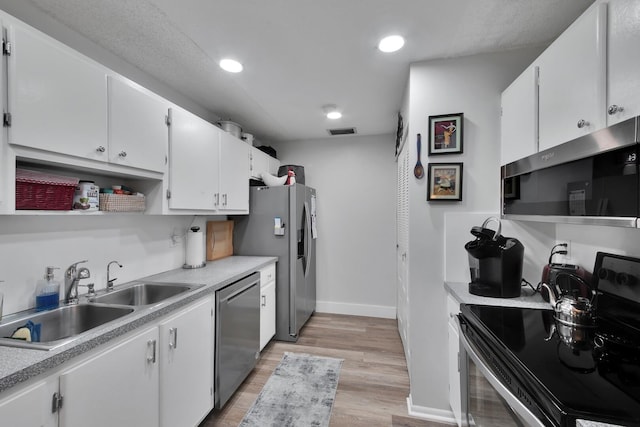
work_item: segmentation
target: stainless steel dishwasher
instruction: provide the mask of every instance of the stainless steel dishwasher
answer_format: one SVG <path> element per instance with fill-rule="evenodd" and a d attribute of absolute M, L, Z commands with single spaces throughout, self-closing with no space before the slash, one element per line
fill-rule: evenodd
<path fill-rule="evenodd" d="M 216 296 L 216 340 L 214 369 L 215 383 L 215 408 L 220 410 L 256 365 L 259 354 L 260 324 L 260 274 L 256 272 L 217 291 Z"/>

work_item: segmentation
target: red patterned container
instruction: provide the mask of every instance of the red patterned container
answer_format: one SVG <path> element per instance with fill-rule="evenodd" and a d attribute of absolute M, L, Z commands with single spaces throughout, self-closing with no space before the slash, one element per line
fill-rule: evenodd
<path fill-rule="evenodd" d="M 75 189 L 79 181 L 78 178 L 57 175 L 35 171 L 20 169 L 16 169 L 16 210 L 71 210 L 72 206 Z"/>

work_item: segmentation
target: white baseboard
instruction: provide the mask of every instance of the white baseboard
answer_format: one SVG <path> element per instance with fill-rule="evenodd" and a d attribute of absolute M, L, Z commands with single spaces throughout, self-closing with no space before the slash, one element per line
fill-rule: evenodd
<path fill-rule="evenodd" d="M 322 301 L 316 301 L 316 311 L 322 313 L 342 314 L 351 315 L 374 317 L 380 318 L 395 319 L 397 310 L 395 306 L 382 306 L 372 305 L 356 304 Z"/>
<path fill-rule="evenodd" d="M 457 425 L 453 412 L 446 410 L 432 408 L 414 405 L 412 401 L 411 394 L 407 399 L 408 414 L 413 417 L 446 424 Z"/>

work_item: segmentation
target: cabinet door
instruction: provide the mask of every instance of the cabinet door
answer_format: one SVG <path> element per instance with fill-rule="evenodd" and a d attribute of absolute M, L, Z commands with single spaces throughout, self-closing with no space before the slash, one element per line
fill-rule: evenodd
<path fill-rule="evenodd" d="M 274 280 L 261 287 L 260 330 L 260 350 L 262 350 L 275 334 L 276 324 L 276 313 L 275 309 L 276 299 L 276 289 L 275 280 Z"/>
<path fill-rule="evenodd" d="M 220 200 L 219 209 L 225 211 L 233 211 L 248 212 L 249 206 L 249 146 L 245 143 L 227 132 L 221 131 L 220 146 Z"/>
<path fill-rule="evenodd" d="M 608 85 L 607 104 L 608 126 L 640 114 L 640 79 L 638 75 L 640 68 L 640 54 L 638 54 L 638 46 L 640 46 L 640 32 L 638 28 L 638 16 L 640 16 L 640 3 L 636 0 L 617 0 L 603 2 L 608 4 L 608 35 L 607 39 L 608 75 L 607 81 Z"/>
<path fill-rule="evenodd" d="M 182 209 L 215 210 L 219 183 L 219 141 L 221 130 L 212 124 L 181 108 L 173 107 L 170 112 L 170 136 L 169 187 L 171 195 L 169 202 L 169 209 Z"/>
<path fill-rule="evenodd" d="M 213 305 L 212 298 L 205 298 L 160 324 L 160 426 L 196 426 L 213 408 L 213 367 L 214 359 L 213 352 L 214 346 Z"/>
<path fill-rule="evenodd" d="M 257 179 L 261 179 L 261 173 L 270 173 L 270 161 L 269 163 L 270 156 L 258 149 L 253 147 L 250 148 L 251 154 L 251 177 Z"/>
<path fill-rule="evenodd" d="M 58 391 L 58 378 L 56 376 L 36 384 L 0 400 L 0 424 L 8 426 L 24 426 L 53 427 L 57 426 L 58 417 L 56 413 L 52 412 L 52 402 L 53 394 Z"/>
<path fill-rule="evenodd" d="M 576 138 L 602 128 L 606 125 L 605 105 L 606 75 L 606 4 L 595 4 L 573 23 L 539 58 L 539 149 L 543 150 Z"/>
<path fill-rule="evenodd" d="M 82 427 L 145 426 L 158 427 L 159 375 L 157 351 L 158 335 L 158 328 L 154 327 L 132 337 L 108 349 L 97 356 L 63 373 L 60 377 L 60 391 L 64 400 L 59 419 L 60 427 Z"/>
<path fill-rule="evenodd" d="M 168 132 L 166 121 L 169 104 L 158 97 L 150 94 L 144 89 L 137 86 L 133 83 L 109 76 L 108 81 L 108 99 L 109 159 L 111 163 L 164 173 L 168 146 Z"/>
<path fill-rule="evenodd" d="M 8 57 L 9 109 L 12 116 L 12 124 L 9 130 L 9 143 L 95 160 L 107 161 L 107 102 L 106 73 L 97 64 L 39 32 L 17 25 L 9 27 L 10 38 L 13 43 L 12 54 Z"/>
<path fill-rule="evenodd" d="M 537 86 L 538 66 L 532 65 L 523 72 L 502 94 L 501 102 L 502 106 L 501 129 L 501 166 L 535 153 L 537 149 L 538 129 L 538 90 Z"/>
<path fill-rule="evenodd" d="M 449 367 L 448 371 L 449 383 L 449 398 L 450 406 L 459 427 L 462 423 L 461 387 L 459 351 L 459 333 L 457 324 L 455 317 L 460 311 L 458 302 L 449 295 L 447 295 L 448 319 L 448 353 Z"/>

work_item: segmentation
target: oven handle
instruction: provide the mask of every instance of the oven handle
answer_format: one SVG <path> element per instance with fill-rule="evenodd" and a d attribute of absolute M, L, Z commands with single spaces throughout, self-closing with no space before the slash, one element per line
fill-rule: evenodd
<path fill-rule="evenodd" d="M 456 320 L 460 332 L 459 336 L 462 343 L 468 356 L 473 360 L 477 367 L 493 387 L 507 403 L 515 413 L 521 417 L 531 426 L 535 426 L 546 427 L 518 398 L 513 395 L 509 389 L 504 386 L 480 357 L 472 344 L 465 335 L 465 330 L 461 323 L 459 315 L 457 315 Z"/>

